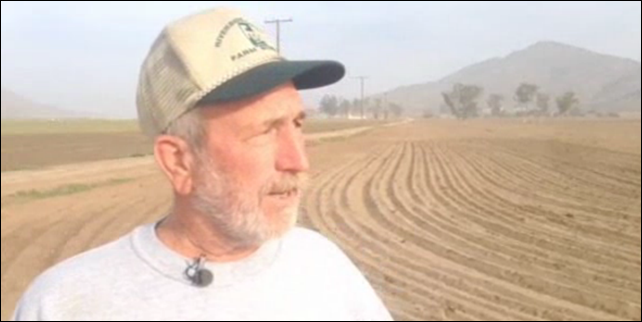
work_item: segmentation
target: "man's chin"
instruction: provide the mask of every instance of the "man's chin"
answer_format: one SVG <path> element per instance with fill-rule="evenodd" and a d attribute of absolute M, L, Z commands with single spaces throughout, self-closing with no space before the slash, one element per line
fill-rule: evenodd
<path fill-rule="evenodd" d="M 271 221 L 272 229 L 272 233 L 271 235 L 272 239 L 278 239 L 283 237 L 288 234 L 291 230 L 295 228 L 298 220 L 299 208 L 299 203 L 296 204 L 279 212 L 279 213 L 271 215 L 271 216 L 267 218 Z"/>

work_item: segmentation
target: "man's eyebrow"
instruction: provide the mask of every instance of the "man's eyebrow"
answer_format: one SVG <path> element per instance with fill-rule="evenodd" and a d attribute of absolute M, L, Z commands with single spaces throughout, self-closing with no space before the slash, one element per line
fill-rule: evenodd
<path fill-rule="evenodd" d="M 296 120 L 301 121 L 306 120 L 308 116 L 306 112 L 304 111 L 302 111 L 296 119 Z"/>
<path fill-rule="evenodd" d="M 262 126 L 265 127 L 271 127 L 278 126 L 284 123 L 286 123 L 289 118 L 286 116 L 276 116 L 278 117 L 271 118 L 263 122 L 262 121 Z M 306 119 L 307 119 L 307 115 L 308 114 L 303 111 L 299 113 L 299 115 L 294 119 L 297 121 L 302 121 Z"/>

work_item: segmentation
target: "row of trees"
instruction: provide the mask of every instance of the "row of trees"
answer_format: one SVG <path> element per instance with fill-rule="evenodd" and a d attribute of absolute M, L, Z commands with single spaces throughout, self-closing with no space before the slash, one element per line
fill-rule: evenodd
<path fill-rule="evenodd" d="M 394 117 L 398 118 L 404 115 L 404 108 L 397 104 L 383 101 L 382 99 L 376 99 L 372 100 L 367 98 L 363 100 L 355 99 L 351 101 L 337 96 L 327 95 L 320 100 L 320 112 L 334 118 L 335 117 L 343 117 L 348 118 L 352 117 L 361 118 L 388 119 Z"/>
<path fill-rule="evenodd" d="M 450 92 L 446 92 L 442 93 L 444 102 L 454 116 L 460 119 L 466 119 L 475 118 L 480 116 L 480 105 L 479 101 L 484 92 L 483 88 L 475 85 L 455 84 Z M 527 83 L 523 83 L 516 89 L 514 97 L 515 107 L 513 115 L 524 116 L 551 116 L 551 97 L 548 93 L 541 92 L 539 86 Z M 568 92 L 556 98 L 557 115 L 563 116 L 568 114 L 580 103 L 574 92 Z M 504 106 L 506 99 L 503 95 L 497 94 L 490 94 L 486 100 L 486 104 L 490 111 L 490 115 L 498 117 L 507 115 Z"/>

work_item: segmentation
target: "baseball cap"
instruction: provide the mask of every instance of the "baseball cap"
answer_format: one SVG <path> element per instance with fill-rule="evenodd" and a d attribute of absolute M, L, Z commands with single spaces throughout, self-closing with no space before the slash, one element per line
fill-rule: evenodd
<path fill-rule="evenodd" d="M 334 61 L 291 61 L 284 58 L 277 52 L 276 47 L 262 29 L 244 17 L 240 11 L 228 8 L 218 8 L 183 18 L 165 27 L 152 46 L 141 68 L 137 96 L 137 107 L 141 129 L 147 136 L 154 137 L 165 132 L 172 122 L 194 108 L 249 98 L 269 91 L 291 80 L 296 88 L 302 90 L 323 87 L 337 82 L 345 76 L 345 69 L 342 64 Z"/>

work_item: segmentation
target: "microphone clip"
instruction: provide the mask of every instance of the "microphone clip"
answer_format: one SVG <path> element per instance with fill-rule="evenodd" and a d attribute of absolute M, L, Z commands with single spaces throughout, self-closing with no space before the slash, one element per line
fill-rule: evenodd
<path fill-rule="evenodd" d="M 206 260 L 206 258 L 203 254 L 202 256 L 195 260 L 194 263 L 188 265 L 188 266 L 184 273 L 186 278 L 191 282 L 193 286 L 201 288 L 205 288 L 209 286 L 213 283 L 214 279 L 213 273 L 211 271 L 204 268 Z"/>

